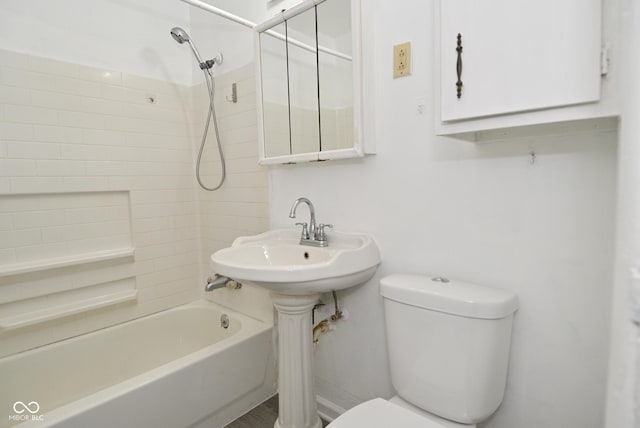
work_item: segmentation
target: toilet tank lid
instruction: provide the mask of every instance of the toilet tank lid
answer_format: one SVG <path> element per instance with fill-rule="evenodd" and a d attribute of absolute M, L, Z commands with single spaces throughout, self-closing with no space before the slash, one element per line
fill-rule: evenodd
<path fill-rule="evenodd" d="M 427 309 L 473 318 L 492 319 L 498 319 L 506 317 L 518 309 L 518 300 L 516 295 L 508 291 L 434 276 L 399 274 L 394 274 L 380 279 L 380 291 L 383 297 L 398 302 Z"/>

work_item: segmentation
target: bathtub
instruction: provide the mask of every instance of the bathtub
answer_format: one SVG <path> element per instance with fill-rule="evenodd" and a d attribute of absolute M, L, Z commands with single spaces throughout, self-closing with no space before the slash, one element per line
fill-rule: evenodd
<path fill-rule="evenodd" d="M 156 314 L 25 352 L 0 359 L 0 427 L 41 428 L 48 427 L 71 428 L 133 427 L 137 428 L 222 427 L 275 393 L 275 373 L 272 340 L 273 326 L 207 301 L 201 300 Z M 229 328 L 222 328 L 220 319 L 223 313 L 229 317 Z"/>

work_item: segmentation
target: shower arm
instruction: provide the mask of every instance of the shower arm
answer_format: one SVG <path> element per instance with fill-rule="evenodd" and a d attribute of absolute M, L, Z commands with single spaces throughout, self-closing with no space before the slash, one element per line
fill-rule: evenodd
<path fill-rule="evenodd" d="M 183 2 L 237 23 L 251 29 L 256 29 L 257 24 L 236 15 L 230 13 L 219 8 L 210 5 L 200 0 L 180 0 Z M 288 39 L 283 35 L 271 30 L 266 30 L 265 33 L 280 40 L 285 41 L 310 52 L 316 53 L 316 48 L 291 38 Z M 346 60 L 351 61 L 352 57 L 335 50 L 321 46 L 318 46 L 318 51 L 332 55 Z"/>

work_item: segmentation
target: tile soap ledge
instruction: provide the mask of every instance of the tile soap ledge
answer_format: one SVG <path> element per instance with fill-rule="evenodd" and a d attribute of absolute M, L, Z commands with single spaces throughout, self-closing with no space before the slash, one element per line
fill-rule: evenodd
<path fill-rule="evenodd" d="M 5 265 L 0 267 L 0 278 L 5 277 L 55 269 L 73 266 L 104 261 L 128 258 L 133 258 L 135 251 L 134 246 L 125 248 L 101 251 L 95 251 L 73 256 L 51 258 Z"/>
<path fill-rule="evenodd" d="M 23 314 L 0 318 L 0 333 L 44 323 L 49 321 L 99 309 L 127 302 L 137 301 L 138 291 L 134 290 L 124 290 L 119 292 L 106 295 L 97 296 L 87 299 L 76 301 L 70 303 Z"/>

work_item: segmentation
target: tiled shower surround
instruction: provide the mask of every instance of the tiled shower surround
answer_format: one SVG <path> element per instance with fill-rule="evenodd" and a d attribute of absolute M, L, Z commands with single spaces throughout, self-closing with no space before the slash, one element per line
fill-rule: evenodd
<path fill-rule="evenodd" d="M 252 64 L 216 77 L 216 103 L 221 137 L 227 161 L 227 181 L 221 190 L 212 193 L 199 190 L 194 177 L 195 162 L 208 105 L 204 84 L 190 87 L 128 74 L 0 50 L 0 357 L 172 307 L 199 298 L 209 270 L 207 259 L 213 250 L 229 245 L 235 237 L 264 231 L 268 226 L 267 172 L 257 164 L 255 87 Z M 220 170 L 214 134 L 211 128 L 202 165 L 203 179 L 210 187 L 217 182 Z M 237 82 L 239 97 L 237 104 L 226 101 L 232 83 Z"/>

